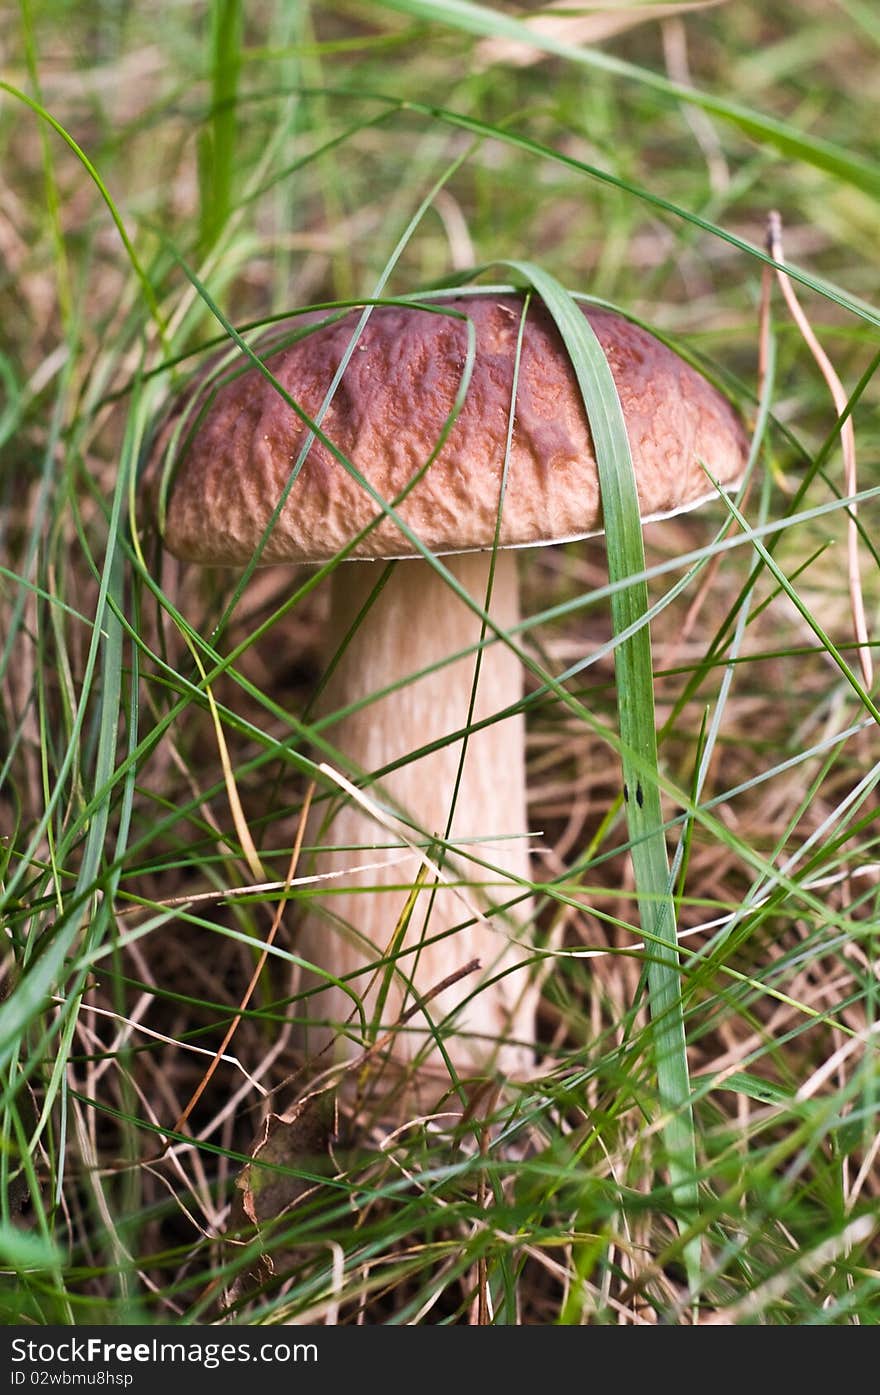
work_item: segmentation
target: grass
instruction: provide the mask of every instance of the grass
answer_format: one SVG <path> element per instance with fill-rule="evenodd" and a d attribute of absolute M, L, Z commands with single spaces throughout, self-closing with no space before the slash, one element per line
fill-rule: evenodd
<path fill-rule="evenodd" d="M 5 1322 L 636 1323 L 850 1324 L 876 1321 L 878 1297 L 877 706 L 860 673 L 846 577 L 847 509 L 838 414 L 820 372 L 776 290 L 765 373 L 757 367 L 766 216 L 782 210 L 786 263 L 808 317 L 844 384 L 858 448 L 860 568 L 870 634 L 878 609 L 877 327 L 880 23 L 856 0 L 711 8 L 621 25 L 616 7 L 582 14 L 583 42 L 560 30 L 522 48 L 523 11 L 458 3 L 329 4 L 128 11 L 45 2 L 7 15 L 0 127 L 7 183 L 0 200 L 0 382 L 0 902 L 3 926 L 0 1307 Z M 536 967 L 543 974 L 535 1078 L 450 1095 L 441 1117 L 422 1119 L 371 1058 L 333 1099 L 297 1048 L 293 1022 L 307 1014 L 296 957 L 296 925 L 319 890 L 292 882 L 291 855 L 311 781 L 320 807 L 333 795 L 319 761 L 347 769 L 329 719 L 314 717 L 331 565 L 316 571 L 198 572 L 163 555 L 140 477 L 156 420 L 204 351 L 296 306 L 368 303 L 528 262 L 549 300 L 557 282 L 620 306 L 695 360 L 737 400 L 755 440 L 751 489 L 736 502 L 645 527 L 644 542 L 623 509 L 621 534 L 523 557 L 524 622 L 504 639 L 521 655 L 525 682 Z M 620 766 L 657 729 L 648 874 Z M 678 929 L 680 974 L 654 946 L 651 912 Z M 259 971 L 254 990 L 198 1102 L 180 1122 Z"/>

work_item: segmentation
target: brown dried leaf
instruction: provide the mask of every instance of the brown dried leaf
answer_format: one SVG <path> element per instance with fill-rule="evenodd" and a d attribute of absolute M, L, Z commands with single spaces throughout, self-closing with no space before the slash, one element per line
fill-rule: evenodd
<path fill-rule="evenodd" d="M 336 1134 L 337 1112 L 335 1093 L 332 1089 L 324 1089 L 308 1094 L 282 1115 L 269 1114 L 252 1152 L 252 1161 L 243 1168 L 236 1180 L 243 1225 L 261 1226 L 278 1218 L 315 1189 L 315 1175 L 330 1175 L 337 1168 L 332 1155 L 332 1144 Z"/>
<path fill-rule="evenodd" d="M 595 45 L 639 25 L 710 8 L 723 4 L 728 0 L 680 0 L 680 3 L 644 3 L 587 15 L 565 15 L 548 9 L 547 13 L 540 12 L 528 18 L 528 26 L 538 41 L 534 50 L 525 42 L 504 37 L 490 37 L 475 45 L 474 62 L 476 72 L 495 64 L 526 67 L 553 57 L 540 47 L 541 38 L 574 46 Z"/>

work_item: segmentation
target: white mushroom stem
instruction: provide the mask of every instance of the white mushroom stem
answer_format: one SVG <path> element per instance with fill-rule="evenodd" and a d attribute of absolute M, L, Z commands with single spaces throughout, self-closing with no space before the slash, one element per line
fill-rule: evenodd
<path fill-rule="evenodd" d="M 432 999 L 426 1008 L 459 1075 L 496 1066 L 510 1074 L 526 1068 L 532 1059 L 534 1004 L 523 932 L 533 909 L 525 898 L 510 912 L 486 914 L 524 894 L 519 879 L 529 878 L 523 718 L 516 714 L 470 734 L 454 809 L 453 798 L 462 750 L 461 738 L 406 763 L 363 791 L 392 815 L 399 808 L 416 826 L 413 843 L 439 835 L 466 844 L 457 856 L 426 848 L 448 880 L 463 884 L 460 895 L 428 874 L 416 900 L 389 985 L 386 968 L 372 967 L 390 951 L 404 909 L 423 864 L 391 833 L 354 801 L 347 799 L 328 825 L 320 810 L 311 825 L 310 841 L 322 844 L 313 871 L 335 874 L 363 863 L 388 863 L 319 883 L 320 890 L 298 933 L 297 951 L 347 984 L 360 998 L 371 1027 L 382 995 L 381 1028 L 388 1031 L 414 1003 L 413 990 L 421 996 L 476 958 L 482 966 Z M 402 560 L 352 637 L 320 700 L 324 715 L 341 710 L 397 683 L 399 688 L 327 727 L 326 736 L 357 770 L 373 773 L 467 726 L 476 654 L 445 664 L 449 656 L 480 642 L 480 621 L 427 562 Z M 333 986 L 305 1000 L 309 1022 L 331 1022 L 335 1027 L 308 1026 L 305 1045 L 311 1054 L 333 1043 L 324 1060 L 354 1055 L 363 1045 L 360 1021 L 349 996 Z M 475 724 L 516 702 L 521 692 L 520 662 L 501 641 L 483 648 L 473 718 Z M 378 565 L 345 564 L 335 572 L 327 655 L 332 655 L 356 619 L 381 574 Z M 516 562 L 512 552 L 498 553 L 489 613 L 499 627 L 510 627 L 520 619 Z M 442 1061 L 423 1013 L 417 1011 L 395 1037 L 392 1056 L 401 1062 L 419 1053 L 435 1067 Z M 490 561 L 488 554 L 463 554 L 443 561 L 478 604 L 484 605 Z M 437 664 L 441 668 L 412 682 L 411 675 Z M 470 854 L 491 865 L 488 871 L 470 860 Z"/>

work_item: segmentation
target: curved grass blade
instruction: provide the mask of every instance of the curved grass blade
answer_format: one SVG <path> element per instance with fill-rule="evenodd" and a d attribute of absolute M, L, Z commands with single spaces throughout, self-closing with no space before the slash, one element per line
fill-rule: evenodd
<path fill-rule="evenodd" d="M 578 47 L 548 33 L 535 30 L 522 20 L 469 0 L 379 0 L 383 7 L 476 35 L 511 39 L 583 67 L 590 67 L 639 84 L 673 100 L 690 104 L 727 122 L 757 142 L 770 145 L 788 159 L 801 160 L 876 197 L 880 194 L 880 169 L 834 143 L 808 136 L 794 127 L 741 104 L 670 80 L 662 75 L 592 47 Z"/>
<path fill-rule="evenodd" d="M 665 1119 L 663 1128 L 671 1182 L 683 1229 L 697 1212 L 696 1152 L 684 1022 L 674 904 L 660 799 L 651 650 L 648 626 L 640 623 L 648 609 L 647 585 L 641 581 L 612 592 L 611 607 L 614 635 L 633 630 L 615 649 L 618 712 L 627 821 L 641 922 L 651 948 L 648 983 L 659 1100 Z M 592 328 L 574 299 L 553 277 L 532 263 L 508 263 L 529 281 L 552 314 L 567 349 L 583 396 L 595 448 L 606 532 L 609 574 L 612 584 L 644 572 L 645 562 L 637 489 L 624 418 L 609 364 Z M 686 1244 L 685 1255 L 691 1287 L 699 1283 L 699 1240 Z"/>
<path fill-rule="evenodd" d="M 94 164 L 66 129 L 46 108 L 8 81 L 0 79 L 0 89 L 27 106 L 32 112 L 46 122 L 63 139 L 86 170 L 97 188 L 110 213 L 132 267 L 139 282 L 148 308 L 158 330 L 164 349 L 167 350 L 166 337 L 166 325 L 151 282 L 135 250 L 120 214 L 108 188 Z"/>

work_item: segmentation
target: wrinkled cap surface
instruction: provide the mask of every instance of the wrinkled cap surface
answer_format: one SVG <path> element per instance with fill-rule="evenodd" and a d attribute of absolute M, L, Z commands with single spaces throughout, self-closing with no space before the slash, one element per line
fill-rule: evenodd
<path fill-rule="evenodd" d="M 474 325 L 477 346 L 465 401 L 439 452 L 397 511 L 428 548 L 439 553 L 489 548 L 495 536 L 505 459 L 522 302 L 515 294 L 444 297 L 442 314 L 405 305 L 374 307 L 320 425 L 323 433 L 388 502 L 393 502 L 431 457 L 452 413 L 469 351 L 466 315 Z M 195 384 L 177 441 L 165 526 L 165 543 L 177 557 L 215 565 L 245 565 L 257 549 L 307 437 L 307 427 L 261 373 L 242 356 Z M 701 375 L 646 331 L 613 313 L 591 307 L 585 311 L 611 366 L 626 420 L 643 517 L 657 517 L 692 506 L 714 493 L 700 460 L 723 485 L 740 479 L 748 452 L 744 429 L 732 406 Z M 513 431 L 500 529 L 501 546 L 525 546 L 583 537 L 602 529 L 597 467 L 581 394 L 561 338 L 543 304 L 533 301 L 529 308 L 519 366 Z M 259 559 L 263 562 L 317 562 L 330 558 L 381 513 L 374 499 L 322 442 L 313 442 Z M 312 421 L 317 417 L 344 354 L 354 337 L 360 312 L 353 312 L 272 353 L 280 337 L 309 328 L 307 317 L 290 317 L 255 347 L 271 372 Z M 393 520 L 383 516 L 351 554 L 363 558 L 412 556 L 415 550 Z"/>

